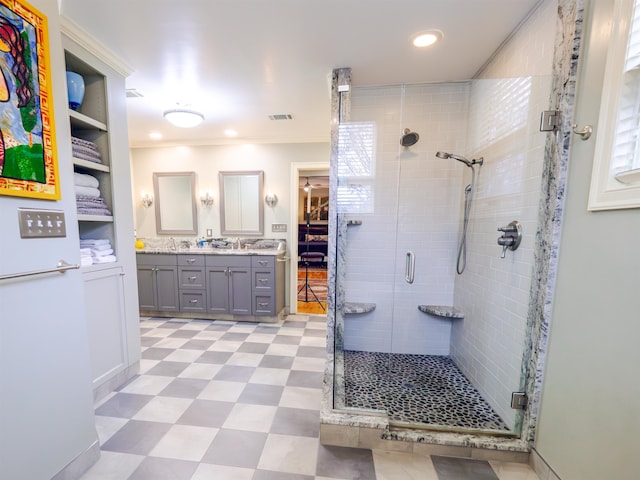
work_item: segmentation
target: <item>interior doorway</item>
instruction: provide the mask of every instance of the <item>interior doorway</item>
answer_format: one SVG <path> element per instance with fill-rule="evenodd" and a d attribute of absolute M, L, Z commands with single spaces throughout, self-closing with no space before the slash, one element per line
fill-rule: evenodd
<path fill-rule="evenodd" d="M 328 282 L 327 268 L 328 254 L 329 176 L 329 164 L 293 163 L 292 168 L 291 202 L 291 241 L 290 300 L 290 313 L 326 314 Z"/>

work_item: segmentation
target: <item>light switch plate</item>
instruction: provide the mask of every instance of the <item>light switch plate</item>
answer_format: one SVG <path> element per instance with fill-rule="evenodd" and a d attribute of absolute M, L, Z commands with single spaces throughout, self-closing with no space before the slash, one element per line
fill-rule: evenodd
<path fill-rule="evenodd" d="M 272 232 L 286 232 L 287 230 L 287 224 L 281 223 L 273 223 L 272 226 Z"/>
<path fill-rule="evenodd" d="M 42 210 L 19 208 L 18 211 L 21 238 L 66 237 L 66 230 L 64 212 L 59 210 Z"/>

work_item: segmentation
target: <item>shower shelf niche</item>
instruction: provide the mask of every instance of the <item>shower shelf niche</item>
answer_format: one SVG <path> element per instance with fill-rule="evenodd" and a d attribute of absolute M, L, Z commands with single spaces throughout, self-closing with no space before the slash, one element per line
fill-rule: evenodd
<path fill-rule="evenodd" d="M 459 309 L 455 307 L 450 306 L 428 305 L 418 305 L 418 308 L 421 312 L 441 317 L 453 319 L 464 319 L 464 313 Z"/>
<path fill-rule="evenodd" d="M 343 313 L 345 315 L 352 315 L 368 313 L 372 311 L 376 308 L 376 303 L 352 302 L 344 302 Z"/>

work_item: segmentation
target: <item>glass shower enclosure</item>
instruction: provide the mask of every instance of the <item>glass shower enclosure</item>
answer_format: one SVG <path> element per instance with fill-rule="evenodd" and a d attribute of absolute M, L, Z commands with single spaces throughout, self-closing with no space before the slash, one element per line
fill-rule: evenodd
<path fill-rule="evenodd" d="M 539 80 L 539 89 L 533 88 L 531 78 L 442 84 L 351 88 L 350 118 L 338 126 L 337 206 L 338 248 L 335 277 L 337 291 L 344 295 L 344 307 L 335 312 L 336 329 L 334 376 L 334 409 L 346 412 L 387 415 L 390 425 L 438 430 L 518 436 L 522 422 L 522 410 L 512 408 L 512 393 L 524 390 L 525 342 L 527 299 L 519 296 L 528 289 L 523 278 L 509 326 L 501 328 L 503 309 L 491 306 L 495 303 L 509 303 L 508 293 L 499 286 L 494 293 L 490 288 L 501 268 L 513 275 L 513 265 L 523 270 L 532 259 L 531 249 L 501 260 L 494 232 L 501 221 L 524 209 L 535 218 L 536 192 L 506 192 L 500 181 L 534 168 L 515 153 L 518 145 L 530 132 L 529 118 L 494 142 L 485 130 L 484 113 L 496 107 L 488 97 L 505 92 L 505 84 L 528 103 L 535 90 L 543 101 L 548 99 L 549 78 Z M 485 155 L 485 165 L 479 167 L 467 235 L 467 268 L 461 276 L 456 271 L 466 186 L 471 182 L 471 170 L 459 161 L 435 157 L 437 150 L 464 155 Z M 418 133 L 418 143 L 402 147 L 400 139 L 405 129 Z M 530 150 L 541 169 L 543 152 Z M 521 100 L 510 108 L 522 112 Z M 518 199 L 516 209 L 504 201 Z M 493 160 L 495 154 L 506 161 Z"/>

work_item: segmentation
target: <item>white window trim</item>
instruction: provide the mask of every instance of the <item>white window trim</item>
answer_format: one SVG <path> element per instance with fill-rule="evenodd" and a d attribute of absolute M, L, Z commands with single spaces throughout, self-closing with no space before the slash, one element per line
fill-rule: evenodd
<path fill-rule="evenodd" d="M 598 125 L 599 131 L 596 140 L 594 159 L 588 205 L 589 211 L 634 208 L 640 207 L 640 183 L 630 178 L 631 184 L 625 184 L 613 178 L 611 174 L 611 167 L 612 151 L 617 119 L 619 99 L 621 91 L 627 45 L 634 1 L 630 0 L 617 0 L 615 4 L 610 46 L 607 56 Z"/>

